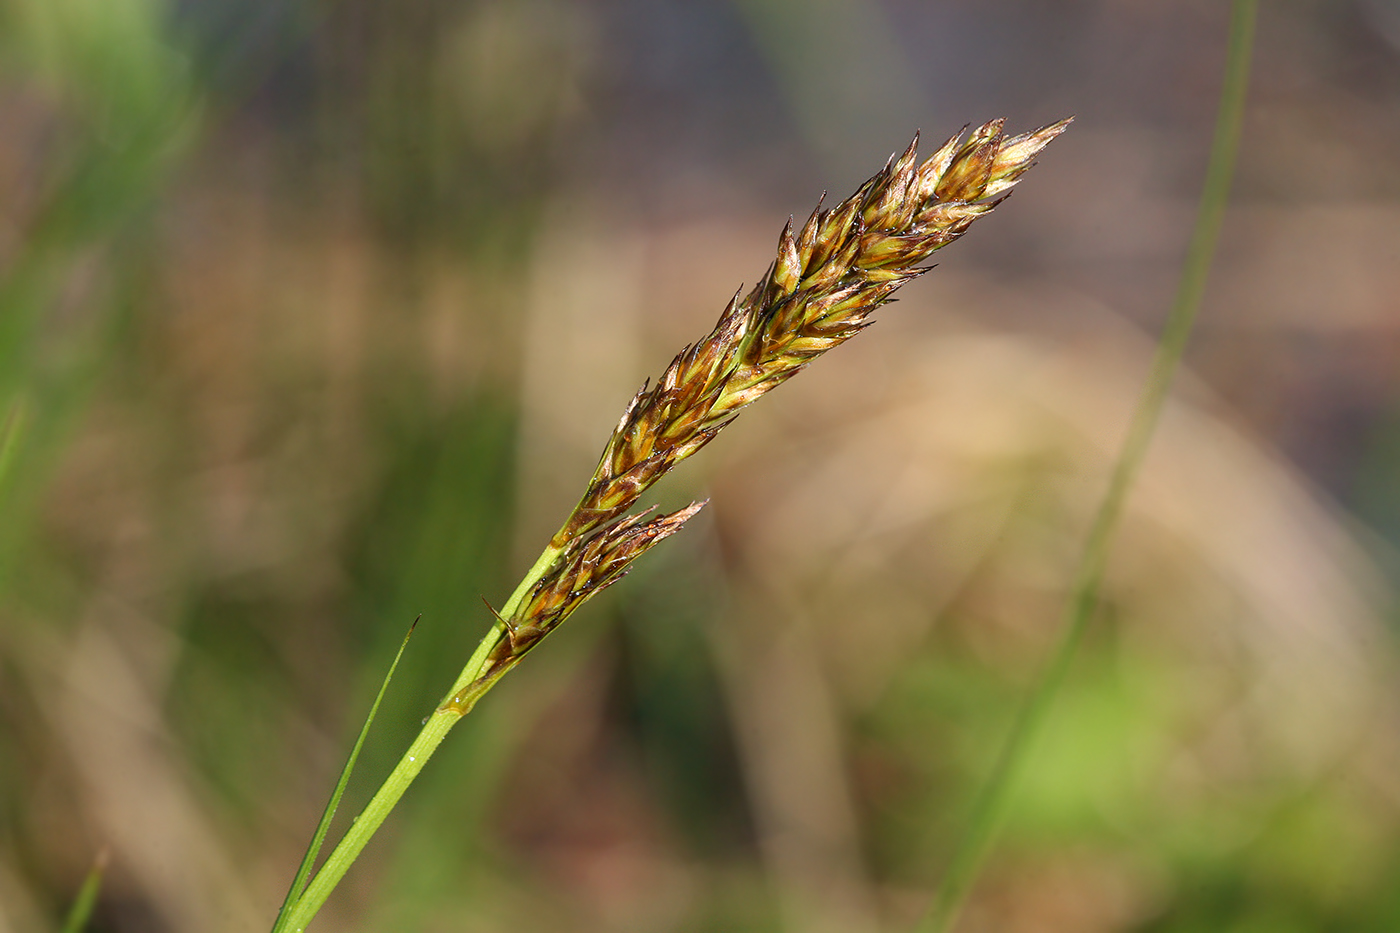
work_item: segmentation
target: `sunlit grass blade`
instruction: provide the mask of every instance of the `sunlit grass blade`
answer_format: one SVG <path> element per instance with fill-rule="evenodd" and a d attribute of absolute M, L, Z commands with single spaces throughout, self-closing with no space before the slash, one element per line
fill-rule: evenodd
<path fill-rule="evenodd" d="M 9 471 L 16 457 L 25 424 L 26 409 L 22 401 L 18 400 L 11 405 L 0 425 L 0 490 L 4 489 Z"/>
<path fill-rule="evenodd" d="M 1111 543 L 1126 498 L 1145 456 L 1171 384 L 1196 319 L 1221 228 L 1238 151 L 1255 28 L 1257 0 L 1233 0 L 1226 66 L 1212 148 L 1197 216 L 1174 302 L 1156 349 L 1150 372 L 1084 547 L 1061 622 L 1058 644 L 1021 708 L 1007 740 L 975 804 L 971 822 L 918 929 L 920 933 L 945 933 L 950 929 L 1002 823 L 1015 788 L 1087 626 L 1099 602 L 1100 586 Z"/>
<path fill-rule="evenodd" d="M 108 853 L 104 849 L 98 856 L 80 888 L 78 893 L 61 929 L 61 933 L 80 933 L 85 928 L 95 909 L 108 862 Z"/>
<path fill-rule="evenodd" d="M 419 615 L 410 626 L 386 674 L 315 831 L 273 927 L 273 933 L 283 930 L 285 919 L 305 890 L 341 799 L 350 779 L 371 726 L 398 665 L 422 615 Z"/>

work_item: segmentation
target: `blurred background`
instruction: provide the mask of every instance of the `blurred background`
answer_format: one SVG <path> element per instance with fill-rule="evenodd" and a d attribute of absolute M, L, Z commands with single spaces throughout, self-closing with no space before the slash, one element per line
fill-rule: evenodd
<path fill-rule="evenodd" d="M 968 122 L 1006 115 L 1013 132 L 1078 115 L 1009 201 L 880 314 L 880 324 L 750 411 L 651 497 L 667 507 L 710 496 L 703 514 L 557 633 L 460 726 L 317 921 L 324 931 L 908 931 L 923 912 L 1024 693 L 1051 646 L 1064 593 L 1175 285 L 1204 171 L 1223 63 L 1229 4 L 1207 0 L 3 0 L 0 20 L 0 932 L 53 931 L 99 851 L 111 864 L 92 931 L 266 931 L 383 671 L 410 621 L 423 615 L 341 813 L 357 811 L 431 710 L 491 620 L 478 597 L 499 604 L 580 495 L 602 443 L 632 392 L 765 270 L 785 219 L 849 192 L 922 128 L 927 150 Z M 1400 758 L 1395 679 L 1400 489 L 1400 10 L 1396 0 L 1278 0 L 1263 5 L 1241 164 L 1199 331 L 1113 551 L 1104 600 L 959 929 L 1008 933 L 1400 930 Z"/>

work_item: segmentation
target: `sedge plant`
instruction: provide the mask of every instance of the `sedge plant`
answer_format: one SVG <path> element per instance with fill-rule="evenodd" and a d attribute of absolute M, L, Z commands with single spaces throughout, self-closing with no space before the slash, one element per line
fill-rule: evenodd
<path fill-rule="evenodd" d="M 272 932 L 303 931 L 449 732 L 495 684 L 587 599 L 620 579 L 641 554 L 674 533 L 704 505 L 698 501 L 667 515 L 634 510 L 643 494 L 678 463 L 710 443 L 746 407 L 804 369 L 814 359 L 859 333 L 896 290 L 929 270 L 923 263 L 1001 203 L 1038 155 L 1071 121 L 1063 120 L 1022 135 L 1006 136 L 1002 119 L 954 135 L 921 163 L 917 157 L 918 137 L 851 196 L 830 209 L 818 206 L 799 229 L 790 221 L 778 239 L 778 255 L 755 287 L 745 295 L 735 294 L 708 335 L 683 349 L 654 383 L 646 382 L 628 405 L 606 445 L 581 500 L 495 615 L 494 623 L 405 754 L 314 875 L 310 872 L 335 806 L 329 806 Z M 347 768 L 332 800 L 343 790 Z"/>

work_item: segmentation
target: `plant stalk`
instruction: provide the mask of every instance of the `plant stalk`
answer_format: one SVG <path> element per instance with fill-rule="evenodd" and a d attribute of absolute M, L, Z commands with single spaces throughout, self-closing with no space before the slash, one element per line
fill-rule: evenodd
<path fill-rule="evenodd" d="M 1062 617 L 1058 643 L 1019 712 L 1009 736 L 974 807 L 969 830 L 957 848 L 918 933 L 946 933 L 951 928 L 1003 822 L 1020 773 L 1025 766 L 1089 622 L 1099 603 L 1100 587 L 1110 545 L 1126 499 L 1141 466 L 1196 319 L 1222 225 L 1239 146 L 1256 18 L 1257 0 L 1233 0 L 1226 64 L 1213 142 L 1197 216 L 1174 302 L 1158 343 L 1144 391 L 1137 404 L 1105 494 L 1089 532 Z"/>
<path fill-rule="evenodd" d="M 272 933 L 303 933 L 324 903 L 452 728 L 499 679 L 499 675 L 482 682 L 492 651 L 505 635 L 504 625 L 498 621 L 487 632 L 439 706 L 428 718 L 421 731 L 366 806 L 353 822 L 295 904 L 273 928 Z M 552 564 L 560 551 L 549 546 L 522 580 L 501 610 L 501 616 L 508 618 Z"/>

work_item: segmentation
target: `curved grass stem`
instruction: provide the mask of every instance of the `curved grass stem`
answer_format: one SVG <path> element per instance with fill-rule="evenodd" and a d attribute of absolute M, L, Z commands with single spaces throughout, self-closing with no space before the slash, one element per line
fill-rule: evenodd
<path fill-rule="evenodd" d="M 1211 153 L 1195 224 L 1173 304 L 1157 346 L 1145 388 L 1137 404 L 1105 494 L 1090 528 L 1061 620 L 1058 643 L 1021 708 L 989 778 L 975 804 L 971 823 L 919 928 L 919 933 L 945 933 L 951 928 L 999 830 L 1018 781 L 1099 600 L 1100 586 L 1110 546 L 1126 499 L 1144 459 L 1187 342 L 1196 321 L 1223 220 L 1239 146 L 1256 18 L 1257 0 L 1233 0 L 1226 65 Z"/>
<path fill-rule="evenodd" d="M 366 806 L 352 823 L 320 869 L 301 893 L 287 905 L 272 929 L 272 933 L 302 933 L 452 728 L 496 682 L 498 678 L 482 681 L 492 651 L 505 635 L 504 625 L 498 621 L 481 641 L 440 705 L 428 718 L 420 732 Z M 503 608 L 502 614 L 507 618 L 548 570 L 559 551 L 548 547 L 522 580 Z"/>

